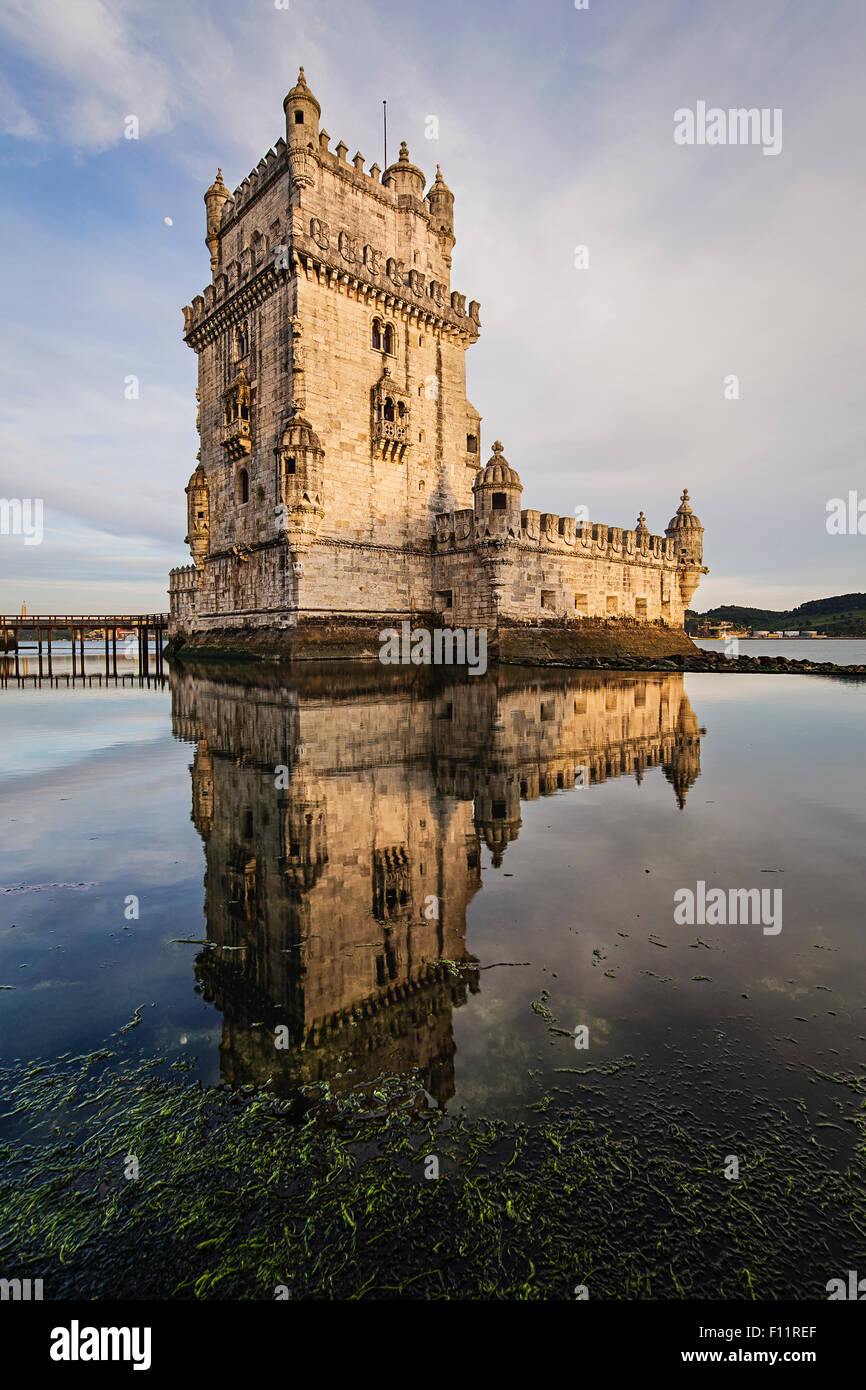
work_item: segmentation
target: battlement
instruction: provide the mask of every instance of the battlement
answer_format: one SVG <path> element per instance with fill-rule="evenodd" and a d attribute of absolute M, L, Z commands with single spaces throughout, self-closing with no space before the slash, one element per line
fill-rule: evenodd
<path fill-rule="evenodd" d="M 170 583 L 170 591 L 175 592 L 196 588 L 198 573 L 194 565 L 171 568 L 169 573 Z"/>
<path fill-rule="evenodd" d="M 395 208 L 401 206 L 401 196 L 387 183 L 380 167 L 375 162 L 366 173 L 363 168 L 365 161 L 364 157 L 357 151 L 350 163 L 347 158 L 349 148 L 341 140 L 333 151 L 329 149 L 330 136 L 324 128 L 319 135 L 318 147 L 314 147 L 311 153 L 320 166 L 329 169 L 366 193 Z M 228 230 L 237 224 L 241 217 L 273 179 L 288 171 L 287 145 L 281 136 L 235 189 L 223 206 L 220 218 L 220 232 Z M 415 200 L 418 215 L 429 222 L 431 216 L 429 208 L 423 200 Z"/>
<path fill-rule="evenodd" d="M 520 513 L 520 532 L 512 538 L 515 543 L 535 550 L 571 554 L 589 559 L 603 557 L 636 564 L 675 567 L 678 562 L 675 543 L 672 538 L 596 523 L 578 522 L 572 517 L 524 509 Z M 438 549 L 471 548 L 485 538 L 485 531 L 477 521 L 473 508 L 436 514 L 435 520 L 435 541 Z"/>
<path fill-rule="evenodd" d="M 425 194 L 426 175 L 411 162 L 404 142 L 397 161 L 382 171 L 376 162 L 366 172 L 364 156 L 357 151 L 350 163 L 347 146 L 342 140 L 331 150 L 329 133 L 318 125 L 321 108 L 307 86 L 302 69 L 297 86 L 286 96 L 287 137 L 278 139 L 231 194 L 220 173 L 205 194 L 212 283 L 183 310 L 186 338 L 228 301 L 242 315 L 272 292 L 287 271 L 294 276 L 313 267 L 323 270 L 331 287 L 354 294 L 360 287 L 394 296 L 395 307 L 413 309 L 421 302 L 433 316 L 429 322 L 466 334 L 466 342 L 474 341 L 480 326 L 480 305 L 450 288 L 451 252 L 454 246 L 453 197 L 439 170 Z M 284 272 L 281 278 L 260 274 L 269 267 Z M 256 293 L 242 293 L 255 279 Z M 373 228 L 378 243 L 366 240 Z"/>
<path fill-rule="evenodd" d="M 232 225 L 272 180 L 287 170 L 287 147 L 284 139 L 280 137 L 234 191 L 230 199 L 223 206 L 220 221 L 221 231 Z"/>

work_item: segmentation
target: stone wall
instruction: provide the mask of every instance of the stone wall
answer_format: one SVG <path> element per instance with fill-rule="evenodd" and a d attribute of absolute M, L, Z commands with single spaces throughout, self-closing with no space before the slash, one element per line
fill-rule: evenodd
<path fill-rule="evenodd" d="M 480 332 L 480 306 L 451 288 L 454 199 L 438 172 L 429 189 L 405 148 L 383 175 L 340 141 L 334 152 L 303 72 L 285 101 L 286 139 L 281 138 L 231 195 L 219 176 L 205 195 L 212 281 L 184 310 L 185 339 L 199 356 L 199 465 L 189 485 L 189 544 L 199 573 L 196 587 L 185 570 L 171 572 L 171 636 L 176 643 L 218 632 L 276 633 L 322 617 L 392 621 L 434 611 L 445 625 L 496 628 L 499 623 L 628 618 L 678 629 L 701 572 L 701 528 L 689 509 L 669 536 L 584 523 L 520 508 L 521 481 L 496 446 L 489 466 L 481 471 L 480 417 L 466 396 L 465 354 Z M 509 478 L 503 511 L 493 475 Z"/>

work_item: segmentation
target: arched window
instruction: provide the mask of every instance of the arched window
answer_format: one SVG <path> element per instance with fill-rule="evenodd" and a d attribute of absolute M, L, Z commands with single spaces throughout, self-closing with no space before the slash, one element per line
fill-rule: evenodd
<path fill-rule="evenodd" d="M 383 342 L 383 350 L 390 355 L 395 355 L 395 332 L 392 324 L 387 324 L 384 329 Z"/>
<path fill-rule="evenodd" d="M 238 499 L 241 504 L 249 502 L 249 475 L 247 469 L 240 469 L 238 477 Z"/>
<path fill-rule="evenodd" d="M 397 410 L 398 420 L 401 421 L 403 420 L 406 412 L 406 408 L 404 402 L 400 401 L 397 406 Z"/>
<path fill-rule="evenodd" d="M 249 332 L 248 321 L 244 320 L 242 324 L 237 326 L 235 330 L 235 360 L 239 360 L 243 357 L 247 355 L 249 348 Z"/>
<path fill-rule="evenodd" d="M 395 417 L 393 398 L 386 397 L 384 407 L 384 420 L 393 422 Z"/>
<path fill-rule="evenodd" d="M 379 319 L 374 319 L 372 324 L 371 343 L 372 348 L 377 351 L 381 350 L 382 346 L 382 326 Z"/>

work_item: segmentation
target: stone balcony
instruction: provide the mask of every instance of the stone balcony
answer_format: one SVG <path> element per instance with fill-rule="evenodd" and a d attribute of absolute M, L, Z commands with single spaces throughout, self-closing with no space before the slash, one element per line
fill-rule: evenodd
<path fill-rule="evenodd" d="M 248 420 L 239 418 L 223 425 L 221 443 L 231 460 L 236 461 L 250 454 L 252 447 L 252 440 L 250 424 Z"/>
<path fill-rule="evenodd" d="M 375 421 L 375 438 L 377 442 L 391 441 L 405 446 L 409 443 L 408 434 L 409 428 L 406 422 L 389 421 L 384 419 Z"/>

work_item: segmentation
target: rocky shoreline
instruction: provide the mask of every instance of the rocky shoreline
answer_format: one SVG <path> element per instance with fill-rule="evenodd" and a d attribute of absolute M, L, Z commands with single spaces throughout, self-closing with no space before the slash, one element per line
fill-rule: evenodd
<path fill-rule="evenodd" d="M 696 654 L 678 653 L 663 659 L 630 658 L 618 655 L 614 660 L 586 657 L 576 657 L 570 660 L 536 659 L 532 665 L 554 666 L 581 669 L 652 671 L 676 671 L 712 673 L 761 673 L 810 674 L 866 680 L 866 665 L 837 665 L 833 663 L 764 655 L 753 657 L 727 657 L 721 652 L 700 651 Z M 500 657 L 500 661 L 508 662 L 508 658 Z"/>

